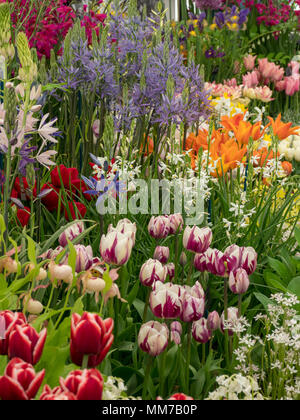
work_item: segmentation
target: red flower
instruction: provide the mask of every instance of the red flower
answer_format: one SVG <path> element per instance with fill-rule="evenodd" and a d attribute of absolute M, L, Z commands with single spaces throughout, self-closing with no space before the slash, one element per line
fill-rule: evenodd
<path fill-rule="evenodd" d="M 103 386 L 104 382 L 102 377 L 100 373 L 97 369 L 76 370 L 72 372 L 68 375 L 66 379 L 60 378 L 60 382 L 61 388 L 64 392 L 70 392 L 75 395 L 77 400 L 101 400 L 102 398 Z"/>
<path fill-rule="evenodd" d="M 59 171 L 58 172 L 58 167 L 55 167 L 51 172 L 51 181 L 54 186 L 57 187 L 61 188 L 61 183 L 60 176 L 62 180 L 63 184 L 66 189 L 70 189 L 70 186 L 72 186 L 73 180 L 78 179 L 79 175 L 78 170 L 75 168 L 68 168 L 64 166 L 66 165 L 60 165 L 59 167 Z M 59 172 L 60 170 L 60 175 L 59 177 Z"/>
<path fill-rule="evenodd" d="M 81 367 L 84 355 L 89 355 L 88 364 L 89 367 L 94 367 L 100 364 L 108 352 L 113 342 L 114 337 L 112 333 L 114 323 L 112 319 L 110 318 L 103 320 L 99 315 L 86 312 L 81 316 L 76 313 L 72 315 L 71 324 L 71 341 L 70 350 L 72 362 Z"/>
<path fill-rule="evenodd" d="M 52 391 L 49 385 L 45 385 L 42 393 L 40 397 L 40 400 L 75 400 L 77 399 L 75 395 L 71 392 L 62 390 L 60 387 L 55 387 Z"/>
<path fill-rule="evenodd" d="M 81 197 L 81 192 L 83 196 L 84 197 L 89 201 L 93 200 L 92 199 L 92 195 L 90 194 L 85 194 L 85 191 L 89 191 L 88 190 L 85 184 L 82 180 L 78 179 L 76 179 L 72 181 L 72 190 L 74 197 Z"/>
<path fill-rule="evenodd" d="M 79 218 L 84 218 L 84 217 L 86 213 L 87 209 L 85 205 L 79 202 L 74 202 L 68 202 L 68 207 L 70 211 L 72 220 L 81 219 Z M 69 216 L 66 207 L 64 212 L 66 220 L 70 221 L 70 217 Z M 74 208 L 74 203 L 76 208 L 75 210 Z"/>
<path fill-rule="evenodd" d="M 33 399 L 36 395 L 40 387 L 45 375 L 45 370 L 43 370 L 37 374 L 36 373 L 32 365 L 18 358 L 13 358 L 8 364 L 6 368 L 4 376 L 0 377 L 0 398 L 3 400 L 28 400 Z"/>
<path fill-rule="evenodd" d="M 28 223 L 31 215 L 30 209 L 28 207 L 24 207 L 24 209 L 18 209 L 17 212 L 17 218 L 22 226 L 22 227 L 27 226 Z"/>
<path fill-rule="evenodd" d="M 28 185 L 28 183 L 26 177 L 22 177 L 23 187 L 21 191 L 20 177 L 17 177 L 14 184 L 14 188 L 17 192 L 18 193 L 18 197 L 16 198 L 22 199 L 22 191 L 24 195 L 25 193 L 25 199 L 29 200 L 31 197 L 30 191 L 31 192 L 32 192 L 34 198 L 35 196 L 36 198 L 36 189 L 35 185 L 32 191 Z"/>
<path fill-rule="evenodd" d="M 22 358 L 25 362 L 30 363 L 34 366 L 40 360 L 44 346 L 47 334 L 46 328 L 42 330 L 40 334 L 29 324 L 24 324 L 22 325 L 17 325 L 10 335 L 9 340 L 8 350 L 8 354 L 9 358 L 18 357 Z"/>
<path fill-rule="evenodd" d="M 55 187 L 51 184 L 45 183 L 41 189 L 41 193 L 42 191 L 50 189 L 51 191 L 44 196 L 43 196 L 41 200 L 42 202 L 47 208 L 50 212 L 57 210 L 58 206 L 59 198 L 59 188 Z"/>
<path fill-rule="evenodd" d="M 16 326 L 17 325 L 21 325 L 26 324 L 26 320 L 24 314 L 19 312 L 14 312 L 7 310 L 0 312 L 0 321 L 2 318 L 2 322 L 4 322 L 4 331 L 1 331 L 1 327 L 0 330 L 0 354 L 3 355 L 7 355 L 8 353 L 8 345 L 9 337 L 11 333 Z"/>
<path fill-rule="evenodd" d="M 193 400 L 193 398 L 182 393 L 176 393 L 172 395 L 169 399 L 170 400 Z"/>

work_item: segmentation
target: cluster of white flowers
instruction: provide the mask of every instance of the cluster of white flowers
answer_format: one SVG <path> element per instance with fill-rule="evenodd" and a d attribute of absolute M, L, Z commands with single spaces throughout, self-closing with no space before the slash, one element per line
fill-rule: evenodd
<path fill-rule="evenodd" d="M 248 227 L 252 216 L 255 214 L 256 210 L 255 208 L 246 210 L 247 203 L 246 192 L 242 192 L 240 198 L 238 202 L 231 202 L 230 205 L 229 210 L 232 214 L 232 221 L 225 218 L 223 218 L 223 222 L 227 230 L 228 235 L 232 230 L 235 232 L 237 237 L 241 236 L 240 230 Z"/>
<path fill-rule="evenodd" d="M 244 376 L 240 374 L 235 374 L 231 376 L 223 375 L 216 378 L 216 380 L 219 386 L 215 391 L 209 393 L 207 400 L 264 400 L 264 398 L 260 391 L 260 388 L 257 382 L 253 377 L 249 376 Z"/>
<path fill-rule="evenodd" d="M 105 377 L 104 384 L 102 398 L 102 400 L 129 400 L 141 399 L 130 396 L 126 395 L 127 388 L 124 383 L 123 379 L 111 376 Z"/>
<path fill-rule="evenodd" d="M 235 358 L 237 363 L 236 370 L 244 375 L 250 375 L 259 382 L 260 380 L 264 385 L 264 394 L 273 399 L 294 399 L 299 397 L 299 379 L 298 375 L 299 367 L 300 335 L 300 318 L 296 311 L 293 307 L 300 303 L 296 296 L 290 293 L 284 294 L 278 293 L 271 296 L 272 303 L 268 305 L 268 315 L 258 314 L 254 319 L 263 323 L 266 334 L 264 340 L 259 337 L 247 333 L 239 337 L 238 342 L 238 346 L 234 352 Z M 261 354 L 261 360 L 256 360 L 256 364 L 252 359 L 254 349 L 260 349 L 259 354 Z M 236 331 L 241 332 L 241 328 Z"/>

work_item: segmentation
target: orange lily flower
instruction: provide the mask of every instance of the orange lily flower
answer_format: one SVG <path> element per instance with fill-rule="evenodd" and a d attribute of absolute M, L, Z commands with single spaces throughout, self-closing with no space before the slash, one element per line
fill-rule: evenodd
<path fill-rule="evenodd" d="M 253 125 L 248 121 L 243 121 L 244 114 L 237 114 L 233 117 L 223 116 L 221 119 L 221 123 L 225 129 L 229 131 L 233 131 L 236 139 L 240 146 L 245 145 L 243 144 L 248 144 L 251 137 L 255 141 L 262 137 L 267 127 L 265 127 L 261 132 L 261 121 L 257 122 Z"/>
<path fill-rule="evenodd" d="M 144 151 L 144 155 L 145 157 L 148 156 L 153 153 L 154 149 L 154 143 L 152 138 L 148 136 L 147 139 L 147 141 L 141 145 L 140 150 L 141 155 Z"/>
<path fill-rule="evenodd" d="M 269 120 L 273 130 L 274 135 L 276 135 L 280 141 L 281 140 L 288 138 L 287 137 L 291 135 L 298 134 L 298 130 L 300 129 L 300 126 L 292 127 L 291 128 L 292 122 L 286 123 L 284 123 L 281 119 L 281 114 L 279 114 L 276 119 L 275 122 L 272 117 L 268 117 Z"/>

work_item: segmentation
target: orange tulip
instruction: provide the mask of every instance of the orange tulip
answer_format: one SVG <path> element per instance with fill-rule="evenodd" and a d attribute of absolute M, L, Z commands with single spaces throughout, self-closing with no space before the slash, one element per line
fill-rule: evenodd
<path fill-rule="evenodd" d="M 300 129 L 300 126 L 292 127 L 291 128 L 292 122 L 286 123 L 282 122 L 281 119 L 281 114 L 279 114 L 276 119 L 275 122 L 272 117 L 268 117 L 269 120 L 273 130 L 274 135 L 277 136 L 279 140 L 281 140 L 285 139 L 289 136 L 291 135 L 298 134 L 298 130 Z"/>
<path fill-rule="evenodd" d="M 153 139 L 148 136 L 147 139 L 146 143 L 147 144 L 143 143 L 140 148 L 140 153 L 143 153 L 144 151 L 144 156 L 147 156 L 153 153 L 154 149 L 154 144 Z"/>
<path fill-rule="evenodd" d="M 291 163 L 287 161 L 284 161 L 280 164 L 282 164 L 282 167 L 284 171 L 285 171 L 287 175 L 290 175 L 292 171 L 293 168 Z"/>
<path fill-rule="evenodd" d="M 251 138 L 255 141 L 262 137 L 265 131 L 266 127 L 261 131 L 261 121 L 257 122 L 253 125 L 248 121 L 243 121 L 244 114 L 237 114 L 233 117 L 223 116 L 221 119 L 221 123 L 225 129 L 229 131 L 233 131 L 236 139 L 240 146 L 244 145 L 249 143 L 249 139 Z"/>

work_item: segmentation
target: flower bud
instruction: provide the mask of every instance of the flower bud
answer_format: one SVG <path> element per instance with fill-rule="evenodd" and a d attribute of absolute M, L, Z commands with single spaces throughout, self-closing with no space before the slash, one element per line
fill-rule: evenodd
<path fill-rule="evenodd" d="M 144 286 L 151 287 L 154 282 L 159 281 L 164 282 L 166 278 L 167 272 L 167 270 L 158 260 L 150 259 L 149 260 L 145 262 L 141 268 L 139 278 L 141 282 Z"/>
<path fill-rule="evenodd" d="M 183 244 L 184 248 L 190 251 L 197 253 L 202 253 L 206 251 L 209 247 L 212 241 L 212 233 L 210 228 L 200 228 L 196 226 L 191 227 L 187 226 L 184 232 L 183 239 Z"/>
<path fill-rule="evenodd" d="M 181 232 L 183 228 L 184 223 L 182 215 L 179 213 L 175 214 L 173 214 L 168 216 L 170 223 L 170 230 L 169 234 L 175 234 Z"/>
<path fill-rule="evenodd" d="M 241 294 L 245 293 L 248 289 L 249 285 L 249 278 L 247 273 L 244 269 L 240 268 L 237 269 L 237 270 L 230 272 L 229 277 L 229 287 L 232 292 L 236 294 Z"/>
<path fill-rule="evenodd" d="M 31 298 L 26 302 L 26 297 L 24 300 L 24 306 L 26 306 L 26 309 L 30 314 L 37 315 L 44 311 L 42 310 L 44 309 L 42 304 L 38 301 Z"/>
<path fill-rule="evenodd" d="M 178 345 L 181 343 L 182 327 L 180 322 L 176 321 L 173 321 L 170 326 L 171 336 L 171 341 Z"/>
<path fill-rule="evenodd" d="M 108 233 L 102 236 L 100 244 L 100 252 L 103 259 L 107 264 L 122 265 L 126 264 L 130 257 L 133 245 L 132 241 L 129 237 L 122 233 L 115 231 Z"/>
<path fill-rule="evenodd" d="M 197 321 L 193 322 L 192 327 L 192 335 L 195 340 L 200 343 L 205 343 L 209 341 L 211 339 L 212 335 L 211 331 L 208 327 L 207 324 L 207 320 L 204 318 L 202 318 Z"/>
<path fill-rule="evenodd" d="M 205 308 L 205 304 L 204 293 L 203 289 L 199 282 L 195 282 L 197 283 L 192 287 L 186 286 L 182 287 L 185 291 L 181 299 L 182 305 L 182 310 L 180 316 L 181 320 L 185 322 L 190 322 L 198 320 L 203 317 Z"/>
<path fill-rule="evenodd" d="M 181 290 L 179 286 L 168 283 L 164 284 L 158 281 L 155 284 L 153 291 L 151 292 L 149 301 L 151 310 L 155 316 L 161 318 L 172 319 L 176 318 L 180 316 L 181 310 L 182 305 L 180 297 Z"/>
<path fill-rule="evenodd" d="M 170 263 L 165 266 L 166 270 L 167 268 L 167 273 L 169 277 L 170 282 L 174 277 L 175 275 L 175 267 L 174 263 Z"/>
<path fill-rule="evenodd" d="M 183 268 L 187 263 L 187 257 L 185 253 L 183 251 L 180 256 L 180 264 Z"/>
<path fill-rule="evenodd" d="M 85 227 L 83 222 L 80 221 L 73 224 L 69 227 L 60 235 L 58 240 L 60 245 L 64 247 L 68 244 L 68 240 L 72 242 L 72 241 L 80 235 L 84 231 Z"/>
<path fill-rule="evenodd" d="M 85 288 L 87 292 L 100 292 L 104 289 L 106 284 L 104 280 L 102 278 L 96 277 L 90 277 L 92 278 L 88 278 L 85 283 Z"/>
<path fill-rule="evenodd" d="M 212 331 L 214 331 L 220 328 L 220 317 L 217 311 L 212 311 L 214 312 L 209 313 L 207 320 L 207 328 Z"/>
<path fill-rule="evenodd" d="M 168 328 L 166 324 L 162 324 L 156 321 L 149 321 L 141 326 L 138 336 L 138 343 L 140 348 L 151 356 L 155 357 L 162 353 L 166 348 L 168 344 L 169 332 Z"/>
<path fill-rule="evenodd" d="M 100 372 L 96 369 L 86 369 L 82 370 L 76 370 L 68 374 L 68 376 L 64 379 L 60 377 L 60 385 L 62 390 L 65 394 L 69 393 L 74 395 L 76 400 L 91 400 L 96 401 L 102 400 L 102 397 L 104 382 L 103 378 Z"/>
<path fill-rule="evenodd" d="M 252 274 L 255 270 L 257 265 L 257 254 L 253 247 L 242 247 L 242 251 L 241 266 L 247 273 L 248 275 Z"/>
<path fill-rule="evenodd" d="M 152 216 L 149 223 L 148 227 L 148 231 L 151 236 L 156 239 L 161 239 L 167 237 L 170 232 L 170 222 L 168 217 L 166 216 L 160 216 L 156 217 Z"/>
<path fill-rule="evenodd" d="M 67 283 L 71 284 L 73 280 L 73 274 L 72 267 L 68 265 L 58 265 L 53 262 L 55 261 L 51 261 L 49 264 L 49 269 L 50 279 L 52 283 L 55 279 L 57 280 L 61 280 Z"/>
<path fill-rule="evenodd" d="M 159 261 L 163 264 L 166 264 L 169 258 L 170 252 L 169 248 L 167 247 L 161 246 L 157 246 L 154 252 L 153 258 Z"/>

